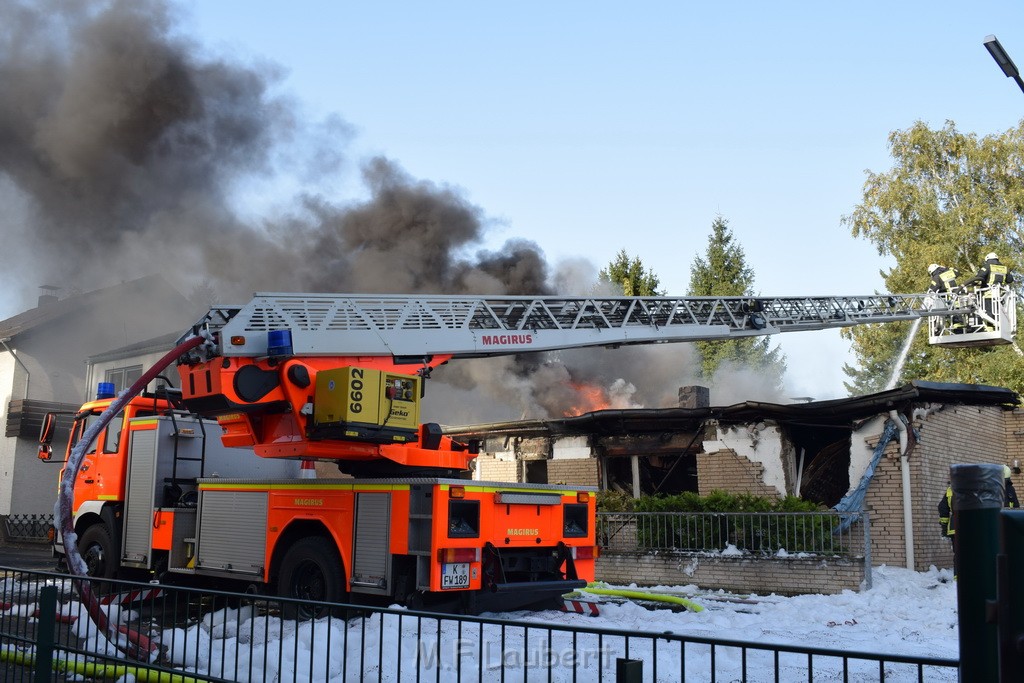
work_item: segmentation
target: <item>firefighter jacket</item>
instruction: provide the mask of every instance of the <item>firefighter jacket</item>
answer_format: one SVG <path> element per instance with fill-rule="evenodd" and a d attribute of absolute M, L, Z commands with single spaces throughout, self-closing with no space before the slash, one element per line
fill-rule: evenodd
<path fill-rule="evenodd" d="M 951 536 L 955 534 L 954 522 L 954 518 L 952 514 L 952 507 L 953 493 L 951 487 L 947 487 L 946 491 L 940 500 L 938 507 L 939 522 L 942 528 L 943 535 Z M 1004 481 L 1004 507 L 1011 509 L 1019 509 L 1020 505 L 1013 483 L 1008 477 Z"/>
<path fill-rule="evenodd" d="M 998 259 L 989 259 L 980 267 L 978 271 L 965 285 L 972 285 L 980 287 L 990 287 L 994 285 L 1008 285 L 1014 282 L 1013 276 L 1009 271 L 1008 267 L 1000 263 Z"/>
<path fill-rule="evenodd" d="M 958 280 L 960 273 L 955 269 L 941 266 L 931 274 L 932 285 L 929 288 L 930 291 L 952 293 L 958 286 Z"/>
<path fill-rule="evenodd" d="M 938 512 L 940 524 L 944 535 L 951 536 L 955 534 L 954 521 L 952 513 L 952 504 L 953 494 L 951 486 L 947 488 L 938 505 Z"/>

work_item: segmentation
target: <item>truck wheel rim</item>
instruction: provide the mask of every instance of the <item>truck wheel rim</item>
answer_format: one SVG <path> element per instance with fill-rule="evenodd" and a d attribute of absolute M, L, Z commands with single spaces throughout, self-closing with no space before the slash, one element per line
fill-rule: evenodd
<path fill-rule="evenodd" d="M 102 576 L 105 568 L 105 561 L 103 549 L 99 544 L 92 544 L 87 548 L 83 554 L 83 558 L 86 563 L 89 576 Z"/>
<path fill-rule="evenodd" d="M 321 601 L 326 599 L 326 584 L 324 574 L 321 568 L 317 563 L 309 561 L 299 566 L 296 570 L 293 586 L 294 597 L 307 600 Z"/>

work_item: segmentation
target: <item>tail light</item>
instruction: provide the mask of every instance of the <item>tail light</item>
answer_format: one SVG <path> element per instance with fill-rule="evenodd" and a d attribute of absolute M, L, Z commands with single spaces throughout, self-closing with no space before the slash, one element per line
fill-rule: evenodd
<path fill-rule="evenodd" d="M 571 555 L 574 560 L 589 560 L 596 559 L 598 555 L 597 547 L 592 546 L 571 547 Z"/>
<path fill-rule="evenodd" d="M 479 562 L 481 558 L 481 550 L 478 548 L 443 548 L 438 550 L 438 558 L 440 562 L 448 564 L 452 563 L 473 562 Z"/>

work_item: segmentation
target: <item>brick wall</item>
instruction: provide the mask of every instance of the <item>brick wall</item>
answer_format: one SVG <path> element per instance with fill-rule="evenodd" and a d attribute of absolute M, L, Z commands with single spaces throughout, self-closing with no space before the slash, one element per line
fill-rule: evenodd
<path fill-rule="evenodd" d="M 515 461 L 500 460 L 492 456 L 481 455 L 476 458 L 476 467 L 479 474 L 478 479 L 485 481 L 491 481 L 514 482 L 518 481 L 518 463 Z"/>
<path fill-rule="evenodd" d="M 763 464 L 754 462 L 730 449 L 706 453 L 697 453 L 697 469 L 699 494 L 705 496 L 716 490 L 727 491 L 731 493 L 746 493 L 759 496 L 776 497 L 780 495 L 776 488 L 766 485 L 763 480 L 764 468 Z"/>
<path fill-rule="evenodd" d="M 914 422 L 920 437 L 908 455 L 911 485 L 911 507 L 914 541 L 914 570 L 925 571 L 931 566 L 952 568 L 952 554 L 948 540 L 942 537 L 938 521 L 937 505 L 947 486 L 949 468 L 951 464 L 982 463 L 1002 464 L 1006 461 L 1007 421 L 1011 414 L 996 407 L 947 406 Z M 907 565 L 903 509 L 903 486 L 898 444 L 894 441 L 886 449 L 867 492 L 864 505 L 871 517 L 872 564 Z"/>
<path fill-rule="evenodd" d="M 1015 460 L 1024 466 L 1024 411 L 1017 409 L 1004 414 L 1006 428 L 1004 436 L 1006 445 L 1006 456 L 1007 464 L 1012 465 Z M 1021 488 L 1024 483 L 1024 477 L 1015 473 L 1012 478 L 1019 497 L 1022 495 Z"/>
<path fill-rule="evenodd" d="M 898 566 L 905 566 L 905 559 L 901 472 L 900 468 L 898 441 L 892 441 L 886 448 L 866 492 L 863 505 L 869 516 L 871 526 L 870 533 L 872 542 L 871 551 L 873 564 L 890 564 Z M 869 444 L 873 449 L 877 444 L 878 438 L 869 440 Z M 856 486 L 859 482 L 851 480 L 851 487 Z"/>
<path fill-rule="evenodd" d="M 596 579 L 617 585 L 653 586 L 658 585 L 696 585 L 703 589 L 769 595 L 836 594 L 846 590 L 859 590 L 865 578 L 864 561 L 835 558 L 739 558 L 706 556 L 684 553 L 660 553 L 656 555 L 629 553 L 604 553 L 596 562 Z"/>
<path fill-rule="evenodd" d="M 562 484 L 592 486 L 597 487 L 599 483 L 599 473 L 598 460 L 593 458 L 577 459 L 552 459 L 547 462 L 547 478 L 549 484 Z"/>

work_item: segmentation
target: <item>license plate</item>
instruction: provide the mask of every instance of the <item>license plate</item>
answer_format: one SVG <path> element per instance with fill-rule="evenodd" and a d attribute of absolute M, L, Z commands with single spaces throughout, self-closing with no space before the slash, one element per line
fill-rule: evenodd
<path fill-rule="evenodd" d="M 447 589 L 469 588 L 469 563 L 455 563 L 453 564 L 442 564 L 441 589 Z"/>

